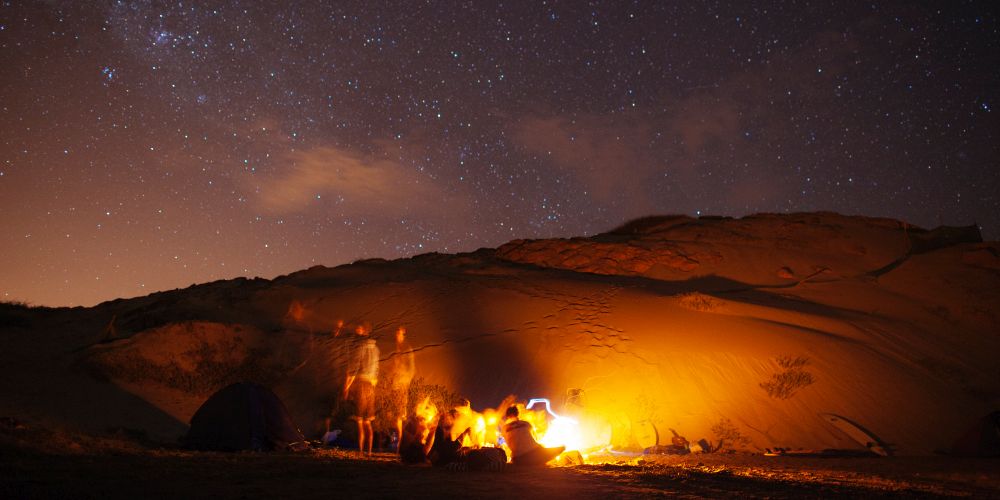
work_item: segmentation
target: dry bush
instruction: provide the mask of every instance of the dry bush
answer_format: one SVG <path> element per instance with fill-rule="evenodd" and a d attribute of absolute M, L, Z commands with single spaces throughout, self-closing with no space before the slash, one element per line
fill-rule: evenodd
<path fill-rule="evenodd" d="M 686 308 L 702 312 L 710 312 L 716 310 L 722 306 L 722 302 L 708 295 L 697 292 L 693 292 L 680 295 L 679 304 Z"/>
<path fill-rule="evenodd" d="M 728 418 L 723 417 L 715 424 L 710 428 L 717 443 L 717 451 L 724 449 L 736 450 L 737 449 L 745 449 L 752 445 L 752 440 L 748 437 L 743 435 L 732 421 Z"/>
<path fill-rule="evenodd" d="M 774 360 L 783 371 L 773 374 L 769 380 L 758 384 L 771 398 L 786 400 L 790 398 L 800 389 L 812 384 L 815 380 L 811 373 L 804 370 L 809 364 L 808 358 L 803 357 L 780 356 Z"/>
<path fill-rule="evenodd" d="M 233 383 L 248 381 L 271 387 L 281 378 L 281 371 L 267 362 L 268 351 L 261 349 L 250 349 L 246 357 L 238 363 L 219 362 L 217 352 L 226 346 L 217 347 L 204 343 L 198 348 L 188 352 L 190 364 L 194 366 L 193 370 L 186 369 L 173 360 L 163 364 L 157 364 L 135 352 L 118 352 L 111 355 L 95 355 L 84 363 L 97 378 L 119 380 L 134 383 L 154 383 L 193 394 L 210 394 Z"/>
<path fill-rule="evenodd" d="M 18 301 L 0 301 L 0 325 L 12 327 L 30 328 L 34 313 L 31 311 L 38 308 L 31 306 L 27 303 Z"/>
<path fill-rule="evenodd" d="M 415 406 L 425 398 L 430 397 L 430 403 L 436 407 L 439 414 L 456 406 L 463 401 L 462 397 L 443 385 L 426 383 L 422 377 L 417 377 L 410 383 L 407 395 L 407 414 L 412 414 Z M 396 420 L 402 409 L 404 393 L 400 390 L 395 390 L 388 384 L 379 384 L 376 389 L 375 410 L 376 417 L 373 423 L 373 430 L 378 433 L 388 434 L 395 429 Z"/>
<path fill-rule="evenodd" d="M 809 359 L 805 357 L 778 356 L 775 360 L 779 366 L 787 370 L 801 369 L 809 365 Z"/>

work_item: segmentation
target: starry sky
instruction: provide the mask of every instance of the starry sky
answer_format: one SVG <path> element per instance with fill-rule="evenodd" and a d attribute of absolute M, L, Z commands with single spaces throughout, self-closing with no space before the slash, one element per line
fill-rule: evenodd
<path fill-rule="evenodd" d="M 1000 237 L 1000 32 L 996 2 L 746 2 L 656 1 L 355 2 L 143 1 L 4 1 L 0 12 L 0 299 L 40 305 L 85 305 L 238 276 L 269 278 L 319 264 L 333 266 L 368 257 L 396 258 L 434 251 L 451 253 L 497 246 L 512 239 L 593 235 L 638 216 L 654 214 L 725 215 L 823 210 L 897 218 L 925 227 L 979 224 L 987 240 Z"/>

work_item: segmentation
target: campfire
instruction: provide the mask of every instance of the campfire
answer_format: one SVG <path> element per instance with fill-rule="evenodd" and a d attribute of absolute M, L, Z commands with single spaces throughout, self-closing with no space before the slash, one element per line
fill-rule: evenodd
<path fill-rule="evenodd" d="M 586 443 L 579 420 L 554 412 L 550 400 L 545 398 L 531 398 L 526 404 L 516 403 L 522 420 L 529 422 L 534 429 L 538 443 L 546 447 L 564 446 L 567 453 L 580 453 L 581 459 L 586 457 L 585 451 L 605 447 L 609 443 Z M 471 409 L 470 405 L 461 405 L 456 408 L 458 414 L 452 431 L 457 434 L 469 428 L 470 432 L 462 438 L 462 446 L 476 448 L 502 447 L 509 453 L 500 431 L 503 421 L 502 412 L 507 408 L 487 409 L 480 413 Z M 429 398 L 424 398 L 415 408 L 416 414 L 429 425 L 433 424 L 437 415 L 446 410 L 436 408 Z"/>
<path fill-rule="evenodd" d="M 547 447 L 564 446 L 567 451 L 582 451 L 582 437 L 579 423 L 574 419 L 557 414 L 552 410 L 550 400 L 543 398 L 530 399 L 525 408 L 531 411 L 533 407 L 542 406 L 545 411 L 536 411 L 528 413 L 531 417 L 531 423 L 534 425 L 539 438 L 539 443 Z"/>

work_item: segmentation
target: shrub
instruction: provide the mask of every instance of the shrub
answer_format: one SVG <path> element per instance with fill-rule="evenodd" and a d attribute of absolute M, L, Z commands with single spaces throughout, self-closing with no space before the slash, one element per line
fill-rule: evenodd
<path fill-rule="evenodd" d="M 769 397 L 777 399 L 786 400 L 790 398 L 800 389 L 812 384 L 815 380 L 811 373 L 804 370 L 809 364 L 808 358 L 802 357 L 778 356 L 775 361 L 782 370 L 772 375 L 770 379 L 759 384 Z"/>
<path fill-rule="evenodd" d="M 437 408 L 438 414 L 456 406 L 463 401 L 462 397 L 443 385 L 427 383 L 422 377 L 417 377 L 412 381 L 406 394 L 407 414 L 411 414 L 415 405 L 425 398 L 430 397 L 430 403 Z M 375 409 L 376 416 L 373 426 L 373 431 L 387 435 L 394 429 L 397 418 L 400 414 L 404 400 L 404 393 L 400 390 L 394 390 L 389 383 L 378 385 L 376 390 Z"/>
<path fill-rule="evenodd" d="M 722 302 L 708 295 L 697 292 L 691 292 L 680 295 L 680 304 L 686 308 L 702 312 L 710 312 L 719 308 L 722 304 Z"/>
<path fill-rule="evenodd" d="M 748 447 L 752 444 L 752 440 L 748 437 L 741 434 L 738 428 L 732 422 L 729 418 L 724 417 L 711 427 L 711 431 L 717 443 L 717 451 L 724 449 L 743 449 Z"/>
<path fill-rule="evenodd" d="M 32 311 L 33 307 L 24 302 L 14 301 L 2 301 L 0 304 L 0 324 L 10 327 L 30 328 L 33 314 Z"/>
<path fill-rule="evenodd" d="M 190 362 L 194 365 L 194 370 L 186 370 L 174 360 L 158 365 L 136 352 L 129 351 L 110 353 L 101 353 L 92 356 L 83 363 L 96 378 L 120 380 L 135 383 L 155 383 L 192 394 L 210 394 L 233 383 L 247 381 L 255 382 L 268 387 L 272 386 L 280 379 L 281 374 L 277 368 L 267 363 L 267 352 L 262 349 L 250 349 L 246 357 L 238 364 L 219 362 L 216 355 L 219 349 L 225 349 L 227 345 L 217 347 L 204 343 L 197 348 L 187 353 L 191 358 Z"/>

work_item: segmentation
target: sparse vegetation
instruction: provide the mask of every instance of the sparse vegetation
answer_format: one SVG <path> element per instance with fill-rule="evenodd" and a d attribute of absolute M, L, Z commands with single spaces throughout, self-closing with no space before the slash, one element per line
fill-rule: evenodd
<path fill-rule="evenodd" d="M 31 326 L 32 310 L 37 308 L 25 302 L 17 301 L 0 301 L 0 324 L 10 327 L 18 327 L 27 328 Z"/>
<path fill-rule="evenodd" d="M 13 300 L 2 300 L 0 303 L 0 307 L 7 308 L 29 309 L 34 308 L 28 302 Z"/>
<path fill-rule="evenodd" d="M 688 309 L 704 312 L 710 312 L 718 309 L 722 304 L 722 302 L 708 295 L 697 292 L 691 292 L 689 293 L 681 294 L 679 297 L 679 301 L 682 306 Z"/>
<path fill-rule="evenodd" d="M 782 370 L 772 375 L 770 379 L 758 385 L 772 398 L 786 400 L 790 398 L 799 390 L 815 382 L 814 376 L 805 370 L 809 363 L 809 359 L 805 357 L 780 356 L 774 360 Z"/>
<path fill-rule="evenodd" d="M 716 442 L 717 452 L 726 449 L 735 450 L 748 448 L 752 444 L 752 440 L 748 437 L 742 434 L 733 422 L 728 418 L 723 417 L 715 424 L 710 428 Z"/>
<path fill-rule="evenodd" d="M 640 449 L 644 446 L 638 442 L 638 429 L 652 429 L 656 438 L 656 445 L 661 445 L 659 431 L 655 423 L 659 418 L 659 405 L 645 394 L 641 394 L 635 398 L 632 405 L 633 411 L 630 417 L 633 430 L 628 438 L 628 448 Z"/>
<path fill-rule="evenodd" d="M 413 413 L 413 407 L 425 398 L 430 397 L 430 403 L 436 407 L 438 412 L 442 412 L 457 405 L 463 400 L 462 396 L 439 384 L 428 384 L 422 377 L 418 377 L 411 382 L 408 390 L 407 413 Z M 377 387 L 375 405 L 376 417 L 372 424 L 375 432 L 387 435 L 395 428 L 395 423 L 403 402 L 403 391 L 394 391 L 386 383 L 386 387 Z"/>
<path fill-rule="evenodd" d="M 84 362 L 95 376 L 135 383 L 156 383 L 164 386 L 194 394 L 210 394 L 230 384 L 243 381 L 251 381 L 266 386 L 273 386 L 281 376 L 280 370 L 266 362 L 268 352 L 262 349 L 250 349 L 238 363 L 220 361 L 219 350 L 226 350 L 226 345 L 214 346 L 204 343 L 197 348 L 187 353 L 188 357 L 185 361 L 194 368 L 187 369 L 174 360 L 159 365 L 134 352 L 117 352 L 110 356 L 98 354 Z"/>
<path fill-rule="evenodd" d="M 801 357 L 779 356 L 775 360 L 779 366 L 787 370 L 792 370 L 801 369 L 809 365 L 809 359 L 805 357 Z"/>

